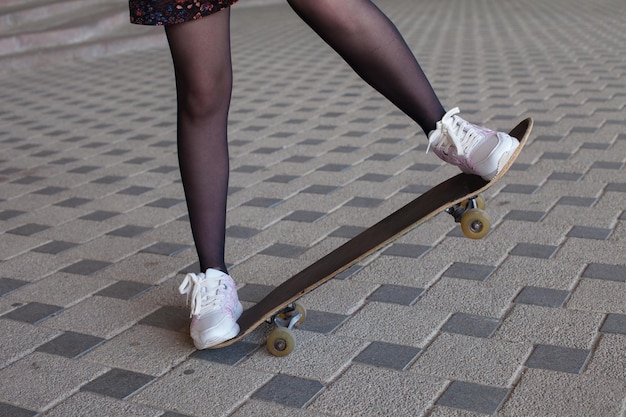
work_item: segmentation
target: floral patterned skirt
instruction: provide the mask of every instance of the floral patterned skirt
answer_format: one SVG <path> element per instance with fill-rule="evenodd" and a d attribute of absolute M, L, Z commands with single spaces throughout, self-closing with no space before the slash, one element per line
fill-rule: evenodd
<path fill-rule="evenodd" d="M 180 23 L 201 18 L 229 7 L 238 0 L 129 0 L 130 19 L 131 23 L 147 25 L 168 25 Z"/>

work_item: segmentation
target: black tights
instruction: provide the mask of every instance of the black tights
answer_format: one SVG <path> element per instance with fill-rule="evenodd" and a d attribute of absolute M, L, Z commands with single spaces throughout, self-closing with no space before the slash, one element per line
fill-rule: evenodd
<path fill-rule="evenodd" d="M 227 125 L 232 86 L 232 74 L 230 44 L 230 11 L 227 9 L 199 20 L 165 27 L 173 60 L 176 79 L 178 110 L 177 128 L 179 163 L 193 235 L 202 272 L 211 267 L 227 272 L 224 258 L 226 206 L 229 168 L 227 138 Z M 369 0 L 287 0 L 296 13 L 354 69 L 357 74 L 416 122 L 426 134 L 432 130 L 445 112 L 425 75 L 397 29 L 381 11 Z"/>

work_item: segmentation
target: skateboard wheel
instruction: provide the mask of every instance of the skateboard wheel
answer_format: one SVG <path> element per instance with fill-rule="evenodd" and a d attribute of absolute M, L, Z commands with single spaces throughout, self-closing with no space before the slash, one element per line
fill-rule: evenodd
<path fill-rule="evenodd" d="M 277 357 L 281 357 L 289 355 L 293 350 L 295 346 L 295 339 L 292 333 L 289 329 L 278 327 L 271 332 L 268 337 L 266 343 L 266 347 L 270 354 Z"/>
<path fill-rule="evenodd" d="M 491 227 L 491 224 L 485 212 L 481 209 L 468 209 L 461 219 L 461 225 L 462 231 L 466 237 L 473 239 L 481 239 L 488 233 Z"/>

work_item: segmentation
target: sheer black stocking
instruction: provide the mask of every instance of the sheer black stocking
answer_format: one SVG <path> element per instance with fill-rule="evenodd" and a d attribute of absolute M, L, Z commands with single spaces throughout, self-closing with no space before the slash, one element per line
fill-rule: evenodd
<path fill-rule="evenodd" d="M 392 22 L 369 0 L 287 0 L 296 13 L 327 43 L 369 84 L 382 94 L 417 123 L 427 133 L 434 129 L 437 121 L 441 120 L 445 112 L 427 78 L 404 40 Z"/>
<path fill-rule="evenodd" d="M 177 136 L 179 163 L 189 214 L 193 236 L 198 254 L 201 269 L 214 268 L 226 272 L 224 257 L 226 207 L 229 165 L 227 138 L 227 122 L 232 86 L 232 71 L 230 47 L 230 10 L 225 10 L 199 20 L 165 27 L 173 60 L 176 79 L 178 111 Z"/>

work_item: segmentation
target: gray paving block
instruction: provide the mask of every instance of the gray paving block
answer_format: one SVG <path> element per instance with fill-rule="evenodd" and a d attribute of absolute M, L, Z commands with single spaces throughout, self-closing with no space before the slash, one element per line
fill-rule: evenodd
<path fill-rule="evenodd" d="M 306 251 L 306 248 L 298 246 L 279 243 L 277 243 L 260 252 L 261 254 L 271 256 L 285 258 L 297 258 Z"/>
<path fill-rule="evenodd" d="M 555 254 L 558 250 L 558 246 L 547 245 L 526 243 L 519 243 L 512 249 L 510 253 L 515 256 L 520 256 L 543 259 L 551 259 Z"/>
<path fill-rule="evenodd" d="M 33 411 L 18 407 L 5 403 L 0 402 L 0 415 L 10 417 L 35 417 L 39 415 L 39 412 Z"/>
<path fill-rule="evenodd" d="M 259 349 L 259 344 L 240 341 L 230 346 L 219 349 L 212 349 L 198 350 L 191 356 L 196 359 L 203 360 L 234 366 L 238 364 L 248 357 L 253 353 Z"/>
<path fill-rule="evenodd" d="M 419 245 L 403 243 L 394 243 L 388 248 L 383 251 L 382 254 L 388 256 L 395 256 L 412 258 L 419 259 L 431 249 L 431 247 L 423 245 Z"/>
<path fill-rule="evenodd" d="M 348 316 L 337 314 L 320 311 L 311 310 L 307 310 L 307 315 L 306 319 L 299 327 L 299 329 L 312 332 L 326 334 L 330 334 L 349 318 Z"/>
<path fill-rule="evenodd" d="M 69 250 L 79 245 L 71 242 L 55 241 L 50 242 L 32 249 L 35 252 L 56 255 L 60 253 Z"/>
<path fill-rule="evenodd" d="M 295 408 L 304 408 L 324 389 L 324 385 L 317 381 L 279 374 L 254 393 L 252 398 L 267 401 L 275 402 L 279 404 Z"/>
<path fill-rule="evenodd" d="M 79 275 L 83 275 L 88 276 L 100 271 L 110 266 L 112 263 L 102 261 L 94 260 L 84 259 L 66 267 L 60 270 L 62 272 Z"/>
<path fill-rule="evenodd" d="M 154 377 L 143 374 L 120 369 L 112 369 L 94 380 L 82 386 L 80 391 L 85 391 L 97 393 L 102 395 L 120 399 L 127 399 L 136 393 L 154 380 Z"/>
<path fill-rule="evenodd" d="M 587 278 L 605 280 L 622 282 L 626 282 L 626 265 L 617 265 L 597 263 L 592 263 L 587 266 L 583 273 L 583 278 Z"/>
<path fill-rule="evenodd" d="M 501 323 L 501 320 L 493 318 L 473 315 L 464 313 L 454 313 L 444 325 L 441 330 L 446 332 L 482 338 L 487 338 L 491 337 Z"/>
<path fill-rule="evenodd" d="M 22 236 L 31 236 L 40 232 L 46 230 L 50 228 L 50 226 L 34 223 L 29 223 L 11 230 L 9 230 L 6 232 Z"/>
<path fill-rule="evenodd" d="M 537 345 L 527 360 L 525 365 L 530 368 L 544 369 L 562 372 L 575 373 L 581 373 L 590 355 L 590 350 L 576 349 L 564 347 L 547 345 Z"/>
<path fill-rule="evenodd" d="M 421 288 L 393 285 L 382 285 L 368 297 L 368 301 L 375 302 L 392 303 L 410 306 L 414 304 L 424 292 L 425 290 Z"/>
<path fill-rule="evenodd" d="M 20 280 L 8 278 L 4 278 L 0 277 L 0 297 L 5 295 L 29 283 L 29 282 Z"/>
<path fill-rule="evenodd" d="M 604 228 L 583 226 L 575 226 L 568 232 L 567 237 L 571 237 L 588 239 L 603 240 L 607 240 L 613 232 L 613 230 Z"/>
<path fill-rule="evenodd" d="M 444 272 L 444 276 L 452 278 L 456 278 L 477 281 L 486 281 L 496 269 L 494 267 L 487 265 L 472 264 L 466 263 L 456 262 Z"/>
<path fill-rule="evenodd" d="M 608 314 L 606 319 L 600 330 L 605 333 L 623 334 L 626 335 L 626 315 L 622 314 Z"/>
<path fill-rule="evenodd" d="M 522 221 L 533 222 L 539 222 L 546 216 L 546 212 L 536 211 L 512 210 L 504 216 L 504 220 Z"/>
<path fill-rule="evenodd" d="M 355 362 L 376 366 L 385 367 L 398 370 L 405 370 L 414 360 L 421 351 L 421 349 L 409 346 L 405 346 L 381 342 L 373 342 L 354 359 Z"/>
<path fill-rule="evenodd" d="M 69 358 L 77 358 L 87 353 L 105 341 L 104 339 L 89 335 L 71 332 L 67 332 L 38 347 L 35 351 L 62 356 Z"/>
<path fill-rule="evenodd" d="M 453 381 L 436 403 L 438 405 L 456 408 L 464 410 L 486 414 L 494 414 L 498 409 L 508 394 L 507 388 L 494 387 L 461 381 Z"/>
<path fill-rule="evenodd" d="M 108 235 L 122 237 L 132 238 L 137 237 L 152 229 L 150 228 L 141 226 L 133 225 L 127 225 L 111 231 L 106 234 Z"/>
<path fill-rule="evenodd" d="M 154 286 L 138 282 L 121 280 L 95 293 L 95 295 L 106 297 L 116 298 L 126 300 L 132 299 L 150 290 Z"/>
<path fill-rule="evenodd" d="M 543 288 L 528 286 L 523 288 L 514 301 L 515 303 L 536 305 L 540 306 L 557 308 L 562 307 L 569 296 L 569 291 L 558 290 L 547 288 Z"/>
<path fill-rule="evenodd" d="M 5 318 L 28 323 L 33 324 L 38 324 L 46 320 L 59 314 L 63 311 L 63 307 L 35 302 L 32 302 L 19 307 L 3 316 Z"/>
<path fill-rule="evenodd" d="M 162 242 L 158 242 L 142 250 L 141 252 L 146 253 L 155 254 L 173 257 L 191 248 L 191 245 L 185 245 L 176 243 Z"/>
<path fill-rule="evenodd" d="M 162 306 L 154 312 L 141 319 L 138 323 L 143 325 L 152 326 L 174 331 L 181 331 L 186 330 L 189 326 L 190 320 L 188 308 L 183 308 L 172 306 Z"/>

